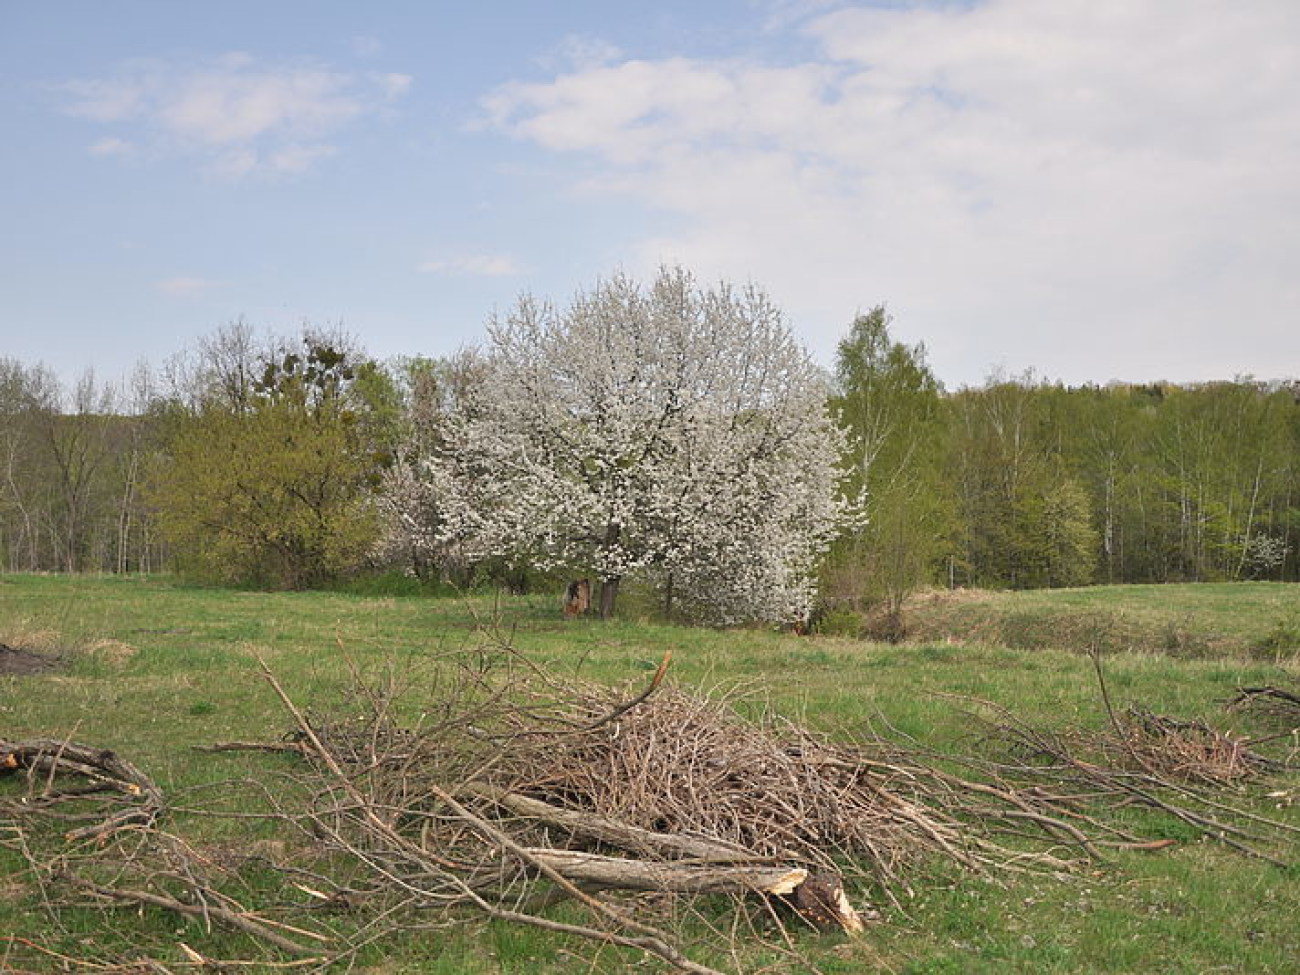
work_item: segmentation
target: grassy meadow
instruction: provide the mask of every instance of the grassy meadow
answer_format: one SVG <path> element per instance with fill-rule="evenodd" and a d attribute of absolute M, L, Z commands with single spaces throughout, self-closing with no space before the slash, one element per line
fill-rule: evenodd
<path fill-rule="evenodd" d="M 942 751 L 967 748 L 974 726 L 954 695 L 995 702 L 1028 722 L 1059 729 L 1103 728 L 1108 719 L 1088 649 L 1100 650 L 1111 699 L 1258 737 L 1268 732 L 1221 706 L 1239 685 L 1295 687 L 1300 680 L 1300 587 L 1268 583 L 922 595 L 908 611 L 915 639 L 900 646 L 755 629 L 697 630 L 630 615 L 614 622 L 563 620 L 557 595 L 442 597 L 250 592 L 189 587 L 168 579 L 0 575 L 0 644 L 57 658 L 56 667 L 41 673 L 0 675 L 0 739 L 65 738 L 111 749 L 150 773 L 172 802 L 166 829 L 203 849 L 293 844 L 271 827 L 209 814 L 231 782 L 274 777 L 291 763 L 285 755 L 199 753 L 194 747 L 230 740 L 276 740 L 293 723 L 258 668 L 263 660 L 294 699 L 317 710 L 340 707 L 359 674 L 398 673 L 418 701 L 430 663 L 451 653 L 492 654 L 494 632 L 556 678 L 643 686 L 668 650 L 673 654 L 668 680 L 693 690 L 734 692 L 738 710 L 779 714 L 838 737 L 881 728 Z M 1294 972 L 1300 963 L 1300 872 L 1251 859 L 1202 837 L 1195 828 L 1134 810 L 1134 830 L 1178 841 L 1160 852 L 1116 851 L 1103 867 L 1070 877 L 978 877 L 941 862 L 914 870 L 894 905 L 870 891 L 854 891 L 854 900 L 875 902 L 883 916 L 859 939 L 795 931 L 809 972 Z M 153 957 L 173 971 L 194 970 L 179 941 L 218 959 L 250 956 L 247 939 L 148 909 L 55 904 L 26 871 L 0 806 L 0 971 L 125 971 L 134 958 Z M 353 970 L 376 972 L 584 972 L 592 948 L 539 932 L 472 920 L 462 926 L 377 942 L 348 960 Z M 1300 776 L 1294 769 L 1233 791 L 1225 798 L 1300 827 Z M 721 969 L 788 971 L 788 962 L 741 944 L 735 953 L 688 930 L 692 956 Z M 596 955 L 594 971 L 657 971 L 657 962 L 606 948 Z M 1300 763 L 1294 734 L 1271 742 L 1271 754 Z M 21 775 L 0 779 L 0 802 L 23 795 Z"/>

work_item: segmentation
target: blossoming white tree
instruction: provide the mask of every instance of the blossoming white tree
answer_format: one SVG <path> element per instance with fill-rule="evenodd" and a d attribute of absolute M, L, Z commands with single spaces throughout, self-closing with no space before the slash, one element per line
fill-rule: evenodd
<path fill-rule="evenodd" d="M 425 543 L 508 558 L 544 569 L 562 567 L 599 578 L 601 616 L 611 616 L 621 581 L 638 576 L 657 586 L 669 609 L 713 622 L 800 619 L 810 607 L 815 561 L 838 530 L 847 510 L 837 493 L 842 434 L 827 415 L 825 377 L 789 333 L 782 315 L 758 289 L 703 288 L 682 268 L 664 268 L 648 289 L 620 274 L 577 297 L 566 311 L 524 296 L 506 320 L 492 323 L 484 374 L 457 411 L 445 419 L 441 451 L 392 476 L 392 525 Z"/>

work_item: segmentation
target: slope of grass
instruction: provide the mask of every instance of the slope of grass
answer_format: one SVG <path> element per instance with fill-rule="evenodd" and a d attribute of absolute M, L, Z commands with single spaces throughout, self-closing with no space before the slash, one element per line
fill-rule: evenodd
<path fill-rule="evenodd" d="M 61 669 L 45 674 L 0 677 L 0 738 L 67 737 L 116 749 L 192 808 L 211 785 L 233 777 L 268 775 L 287 761 L 281 756 L 212 756 L 191 749 L 218 740 L 276 738 L 290 723 L 257 667 L 264 659 L 295 698 L 328 707 L 363 673 L 391 670 L 416 683 L 436 654 L 461 647 L 468 655 L 497 653 L 481 632 L 492 629 L 560 678 L 643 684 L 666 652 L 673 651 L 672 680 L 695 689 L 743 687 L 739 709 L 772 710 L 841 736 L 886 725 L 934 747 L 963 747 L 974 727 L 948 694 L 994 700 L 1026 720 L 1056 727 L 1102 727 L 1106 720 L 1090 659 L 1079 653 L 1065 621 L 1096 620 L 1137 633 L 1187 632 L 1199 640 L 1197 653 L 1168 653 L 1139 639 L 1105 644 L 1107 681 L 1114 701 L 1224 725 L 1221 703 L 1239 684 L 1293 684 L 1300 675 L 1294 651 L 1258 652 L 1265 638 L 1294 619 L 1300 589 L 1268 585 L 1145 587 L 1001 594 L 933 602 L 930 642 L 896 646 L 750 630 L 697 630 L 647 621 L 564 621 L 553 597 L 441 598 L 238 592 L 187 587 L 165 579 L 0 576 L 0 643 L 61 655 Z M 1300 950 L 1300 878 L 1222 850 L 1184 829 L 1173 852 L 1116 854 L 1112 867 L 1075 880 L 991 883 L 939 865 L 912 880 L 912 895 L 858 942 L 807 935 L 804 945 L 822 972 L 856 972 L 880 965 L 897 972 L 1113 972 L 1292 971 Z M 240 941 L 150 912 L 85 910 L 45 914 L 17 859 L 0 848 L 0 930 L 65 951 L 91 940 L 101 954 L 149 951 L 175 959 L 174 928 L 235 958 Z M 470 924 L 465 930 L 382 945 L 359 961 L 380 971 L 563 972 L 577 964 L 563 941 L 498 925 Z M 201 843 L 282 842 L 280 838 L 178 810 L 170 828 Z M 627 956 L 606 951 L 599 970 L 625 971 Z M 1293 774 L 1274 787 L 1294 802 L 1300 783 Z M 13 795 L 19 784 L 0 779 L 0 798 Z M 766 960 L 757 949 L 743 960 L 752 968 Z M 719 945 L 713 964 L 732 964 Z M 1295 805 L 1275 813 L 1296 820 Z M 1034 639 L 996 639 L 1028 631 Z M 9 949 L 0 938 L 0 971 Z"/>
<path fill-rule="evenodd" d="M 1182 658 L 1209 658 L 1243 655 L 1280 662 L 1300 655 L 1300 588 L 1284 583 L 1216 583 L 1094 587 L 1073 589 L 993 592 L 985 591 L 933 592 L 917 596 L 907 608 L 906 617 L 912 640 L 929 641 L 993 642 L 1020 649 L 1046 648 L 1086 650 L 1095 647 L 1107 652 L 1159 653 Z"/>

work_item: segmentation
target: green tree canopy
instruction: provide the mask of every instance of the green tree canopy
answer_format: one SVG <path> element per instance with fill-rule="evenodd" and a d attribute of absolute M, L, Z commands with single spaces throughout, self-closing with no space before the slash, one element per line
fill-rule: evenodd
<path fill-rule="evenodd" d="M 859 606 L 883 604 L 895 619 L 907 594 L 933 578 L 946 552 L 954 517 L 953 500 L 942 475 L 945 440 L 942 388 L 927 364 L 924 345 L 911 346 L 893 339 L 889 330 L 892 320 L 883 305 L 856 319 L 838 347 L 833 411 L 849 434 L 846 489 L 865 498 L 865 525 L 838 541 L 828 565 L 829 594 Z"/>
<path fill-rule="evenodd" d="M 395 388 L 382 369 L 334 338 L 308 332 L 295 344 L 281 343 L 243 360 L 238 351 L 246 347 L 239 333 L 219 345 L 223 354 L 212 360 L 207 383 L 190 406 L 176 408 L 166 461 L 154 474 L 151 496 L 180 565 L 207 578 L 298 589 L 327 581 L 363 562 L 377 536 L 369 497 L 378 469 L 391 454 L 388 431 L 398 415 Z"/>

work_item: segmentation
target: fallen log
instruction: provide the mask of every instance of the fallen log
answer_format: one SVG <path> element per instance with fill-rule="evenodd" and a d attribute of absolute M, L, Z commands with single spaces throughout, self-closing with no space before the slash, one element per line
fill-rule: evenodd
<path fill-rule="evenodd" d="M 812 874 L 803 867 L 765 867 L 689 861 L 646 861 L 564 849 L 529 848 L 526 852 L 533 861 L 554 871 L 568 881 L 590 891 L 644 891 L 664 893 L 715 894 L 757 894 L 778 898 L 819 931 L 841 930 L 854 936 L 866 929 L 861 916 L 850 904 L 839 877 L 834 874 Z"/>
<path fill-rule="evenodd" d="M 821 930 L 839 929 L 850 934 L 860 934 L 865 928 L 862 916 L 850 905 L 839 877 L 830 873 L 813 873 L 802 867 L 773 867 L 707 862 L 637 860 L 556 848 L 528 848 L 528 856 L 576 885 L 589 890 L 620 890 L 698 894 L 757 894 L 780 899 L 811 925 Z"/>
<path fill-rule="evenodd" d="M 838 929 L 855 936 L 863 931 L 862 915 L 850 905 L 839 877 L 834 874 L 812 874 L 803 867 L 767 867 L 691 861 L 647 861 L 560 849 L 528 848 L 528 855 L 540 865 L 548 867 L 568 881 L 590 891 L 643 891 L 703 894 L 757 894 L 779 898 L 812 926 L 823 931 Z"/>
<path fill-rule="evenodd" d="M 96 793 L 109 793 L 109 799 L 127 804 L 125 808 L 106 814 L 102 820 L 69 831 L 64 835 L 67 840 L 101 839 L 125 827 L 150 828 L 166 809 L 166 801 L 162 792 L 148 775 L 110 750 L 64 740 L 38 738 L 22 741 L 0 740 L 0 773 L 14 773 L 21 769 L 43 777 L 42 788 L 15 811 L 28 812 L 66 802 L 86 801 Z M 89 787 L 64 789 L 55 787 L 57 778 L 64 775 L 76 775 L 89 781 Z"/>
<path fill-rule="evenodd" d="M 531 797 L 477 786 L 464 790 L 514 814 L 564 831 L 569 835 L 635 853 L 690 858 L 662 860 L 616 858 L 572 849 L 528 848 L 529 855 L 576 884 L 587 888 L 688 893 L 756 894 L 780 898 L 808 923 L 821 930 L 837 928 L 854 935 L 864 930 L 862 915 L 851 906 L 838 874 L 779 864 L 729 843 L 701 837 L 664 833 L 639 828 L 581 811 L 561 808 Z"/>
<path fill-rule="evenodd" d="M 551 868 L 572 882 L 588 889 L 605 889 L 710 894 L 758 893 L 777 896 L 788 896 L 808 879 L 809 871 L 803 868 L 773 867 L 686 861 L 660 861 L 629 859 L 566 849 L 529 847 L 526 852 L 532 859 Z"/>
<path fill-rule="evenodd" d="M 476 784 L 472 784 L 460 790 L 461 794 L 487 800 L 511 814 L 528 819 L 584 839 L 611 846 L 630 852 L 704 859 L 716 862 L 762 860 L 771 863 L 771 857 L 759 857 L 742 847 L 714 839 L 653 831 L 618 822 L 594 814 L 564 808 L 524 795 Z"/>

